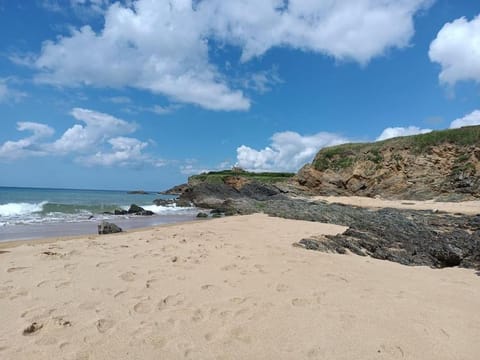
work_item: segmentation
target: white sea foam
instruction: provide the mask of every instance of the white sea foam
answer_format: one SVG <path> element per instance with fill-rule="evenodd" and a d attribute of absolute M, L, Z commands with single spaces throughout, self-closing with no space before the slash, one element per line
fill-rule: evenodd
<path fill-rule="evenodd" d="M 9 203 L 0 205 L 0 217 L 13 217 L 32 214 L 43 211 L 43 206 L 48 203 L 46 201 L 39 203 Z"/>
<path fill-rule="evenodd" d="M 186 214 L 194 212 L 195 210 L 194 208 L 182 207 L 176 207 L 175 205 L 169 206 L 168 206 L 146 205 L 148 206 L 141 206 L 146 210 L 148 210 L 154 212 L 154 213 L 159 215 L 174 214 Z"/>

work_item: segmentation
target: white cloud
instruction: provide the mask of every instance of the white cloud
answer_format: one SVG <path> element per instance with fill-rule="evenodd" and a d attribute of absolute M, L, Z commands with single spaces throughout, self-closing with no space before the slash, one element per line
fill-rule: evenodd
<path fill-rule="evenodd" d="M 81 125 L 77 124 L 70 128 L 57 140 L 53 143 L 53 147 L 56 151 L 65 153 L 91 151 L 95 147 L 103 143 L 116 136 L 132 133 L 136 130 L 136 125 L 114 117 L 110 115 L 86 109 L 78 108 L 74 108 L 71 113 L 74 118 L 85 123 L 85 125 Z"/>
<path fill-rule="evenodd" d="M 389 48 L 402 48 L 408 45 L 414 32 L 413 17 L 417 11 L 427 8 L 433 2 L 429 0 L 385 0 L 381 1 L 373 0 L 316 1 L 304 0 L 270 0 L 258 1 L 252 0 L 236 1 L 212 0 L 201 2 L 199 6 L 211 24 L 214 35 L 220 39 L 241 46 L 243 51 L 242 60 L 247 61 L 253 57 L 261 55 L 273 47 L 284 46 L 321 53 L 343 60 L 353 60 L 364 64 L 376 56 L 382 55 Z"/>
<path fill-rule="evenodd" d="M 393 127 L 385 128 L 379 137 L 377 137 L 376 141 L 380 141 L 392 138 L 404 136 L 408 136 L 428 133 L 432 131 L 432 129 L 422 129 L 418 127 L 414 126 L 410 126 L 406 127 Z"/>
<path fill-rule="evenodd" d="M 128 137 L 117 137 L 108 140 L 108 142 L 111 146 L 111 151 L 105 152 L 100 151 L 92 155 L 78 158 L 79 161 L 87 165 L 116 166 L 140 166 L 147 163 L 159 166 L 163 165 L 163 163 L 141 152 L 148 146 L 148 142 L 143 142 L 137 139 Z"/>
<path fill-rule="evenodd" d="M 295 132 L 289 131 L 276 133 L 272 137 L 270 146 L 260 150 L 256 150 L 244 145 L 237 148 L 237 166 L 253 171 L 296 171 L 302 166 L 311 161 L 319 150 L 324 147 L 337 145 L 348 142 L 348 139 L 333 133 L 322 132 L 309 136 L 303 136 Z"/>
<path fill-rule="evenodd" d="M 17 131 L 29 131 L 33 133 L 32 135 L 16 141 L 7 141 L 0 146 L 0 159 L 12 160 L 28 156 L 42 156 L 48 153 L 47 151 L 42 143 L 42 140 L 51 136 L 54 134 L 54 129 L 44 124 L 32 122 L 17 122 Z"/>
<path fill-rule="evenodd" d="M 458 128 L 466 126 L 480 125 L 480 110 L 476 110 L 471 113 L 461 118 L 455 120 L 451 122 L 450 127 L 451 128 Z"/>
<path fill-rule="evenodd" d="M 105 28 L 97 34 L 87 25 L 73 32 L 70 37 L 60 37 L 56 42 L 48 41 L 43 44 L 42 51 L 34 65 L 42 71 L 37 77 L 38 81 L 54 84 L 71 85 L 92 85 L 118 88 L 130 86 L 165 95 L 176 101 L 196 104 L 208 109 L 217 110 L 247 110 L 251 104 L 241 91 L 231 89 L 214 66 L 208 62 L 208 44 L 204 37 L 205 24 L 192 8 L 189 1 L 143 1 L 134 2 L 134 8 L 123 7 L 119 2 L 111 5 L 105 15 Z"/>
<path fill-rule="evenodd" d="M 0 103 L 13 102 L 18 102 L 22 99 L 27 96 L 24 92 L 14 89 L 8 84 L 9 80 L 8 78 L 0 78 Z"/>
<path fill-rule="evenodd" d="M 430 46 L 429 55 L 431 61 L 439 63 L 442 69 L 439 78 L 441 82 L 452 85 L 459 81 L 466 80 L 473 80 L 480 83 L 480 14 L 470 21 L 464 17 L 457 19 L 450 23 L 446 23 L 439 32 L 437 36 Z"/>
<path fill-rule="evenodd" d="M 228 44 L 240 47 L 242 52 L 241 60 L 246 61 L 263 54 L 273 47 L 286 47 L 323 54 L 341 60 L 351 60 L 365 64 L 373 58 L 384 54 L 388 49 L 406 47 L 414 33 L 413 18 L 417 12 L 428 7 L 434 0 L 346 0 L 342 1 L 276 0 L 251 0 L 235 1 L 213 0 L 139 0 L 131 3 L 73 0 L 74 3 L 105 8 L 103 29 L 97 32 L 88 25 L 75 30 L 68 36 L 59 36 L 55 41 L 44 41 L 41 52 L 34 62 L 34 66 L 39 70 L 36 81 L 66 86 L 82 85 L 121 88 L 129 86 L 167 96 L 175 102 L 192 103 L 211 110 L 249 110 L 250 101 L 241 90 L 235 88 L 209 59 L 209 52 L 213 46 Z M 269 80 L 259 73 L 245 87 L 254 86 L 261 91 L 267 91 Z"/>
<path fill-rule="evenodd" d="M 144 152 L 150 143 L 131 137 L 122 136 L 136 131 L 136 125 L 107 114 L 80 108 L 75 108 L 70 112 L 74 118 L 85 123 L 85 125 L 77 124 L 67 130 L 55 141 L 49 142 L 45 139 L 54 135 L 54 129 L 44 124 L 29 122 L 19 122 L 17 127 L 18 131 L 32 131 L 31 136 L 15 141 L 7 141 L 0 146 L 0 159 L 11 160 L 33 156 L 72 156 L 74 160 L 88 166 L 123 166 L 140 167 L 146 164 L 157 167 L 165 165 L 166 161 Z"/>

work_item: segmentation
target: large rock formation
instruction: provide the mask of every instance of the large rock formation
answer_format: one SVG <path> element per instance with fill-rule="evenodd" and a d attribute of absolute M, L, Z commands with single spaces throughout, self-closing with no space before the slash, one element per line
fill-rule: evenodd
<path fill-rule="evenodd" d="M 364 144 L 348 144 L 322 149 L 316 156 L 312 163 L 305 166 L 298 172 L 295 180 L 304 190 L 314 194 L 325 195 L 343 195 L 376 196 L 419 200 L 426 199 L 453 200 L 471 199 L 480 197 L 480 126 L 438 131 L 427 134 L 392 139 L 380 142 Z"/>

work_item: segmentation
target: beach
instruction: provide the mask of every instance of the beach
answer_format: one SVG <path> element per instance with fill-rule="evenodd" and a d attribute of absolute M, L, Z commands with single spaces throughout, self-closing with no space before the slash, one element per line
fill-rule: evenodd
<path fill-rule="evenodd" d="M 303 359 L 477 359 L 480 352 L 480 278 L 475 270 L 458 268 L 434 269 L 422 266 L 412 267 L 349 254 L 343 255 L 309 251 L 291 245 L 307 236 L 342 233 L 346 227 L 329 224 L 283 219 L 254 214 L 154 227 L 112 235 L 96 235 L 0 244 L 0 313 L 3 321 L 0 330 L 0 358 L 8 359 Z"/>

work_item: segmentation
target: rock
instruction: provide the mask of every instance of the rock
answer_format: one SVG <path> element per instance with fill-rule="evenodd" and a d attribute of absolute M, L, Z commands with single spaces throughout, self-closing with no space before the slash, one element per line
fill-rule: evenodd
<path fill-rule="evenodd" d="M 146 195 L 150 193 L 143 190 L 135 190 L 133 191 L 128 191 L 127 194 L 135 194 Z"/>
<path fill-rule="evenodd" d="M 132 204 L 129 209 L 128 212 L 128 214 L 137 214 L 146 210 L 136 204 Z"/>
<path fill-rule="evenodd" d="M 182 184 L 173 187 L 167 190 L 160 192 L 159 193 L 159 194 L 168 195 L 180 195 L 185 192 L 185 190 L 188 188 L 188 184 Z"/>
<path fill-rule="evenodd" d="M 175 201 L 175 205 L 178 207 L 191 207 L 194 205 L 187 199 L 177 198 Z"/>
<path fill-rule="evenodd" d="M 32 335 L 37 332 L 41 329 L 43 328 L 43 324 L 40 324 L 36 322 L 33 322 L 32 324 L 27 327 L 23 330 L 23 335 L 25 336 Z"/>
<path fill-rule="evenodd" d="M 199 212 L 196 217 L 199 218 L 208 218 L 208 214 L 203 212 Z"/>
<path fill-rule="evenodd" d="M 222 213 L 214 213 L 213 215 L 212 213 L 212 218 L 221 218 L 222 217 Z"/>
<path fill-rule="evenodd" d="M 143 208 L 135 204 L 132 204 L 129 209 L 128 212 L 128 214 L 132 214 L 142 216 L 149 216 L 154 215 L 154 212 L 150 211 L 151 210 L 146 210 Z"/>
<path fill-rule="evenodd" d="M 127 215 L 128 213 L 128 211 L 127 210 L 119 209 L 115 209 L 114 211 L 114 215 Z"/>
<path fill-rule="evenodd" d="M 122 229 L 118 226 L 116 224 L 104 221 L 102 221 L 98 226 L 98 234 L 108 234 L 122 232 Z"/>
<path fill-rule="evenodd" d="M 173 199 L 156 199 L 152 202 L 157 206 L 167 206 L 175 204 L 175 200 Z"/>

